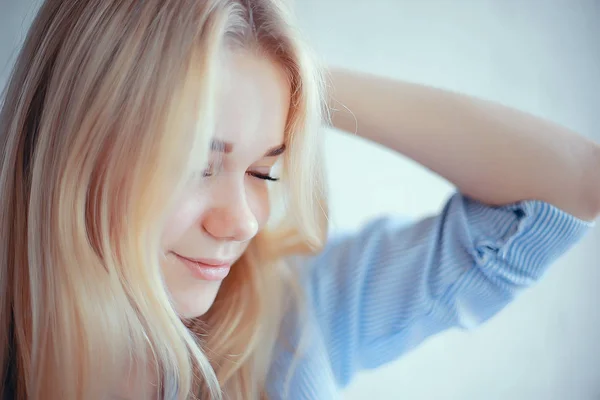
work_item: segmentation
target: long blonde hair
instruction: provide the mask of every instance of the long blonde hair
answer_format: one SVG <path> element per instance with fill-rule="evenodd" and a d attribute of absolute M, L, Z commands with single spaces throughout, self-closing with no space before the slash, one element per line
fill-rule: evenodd
<path fill-rule="evenodd" d="M 137 377 L 139 385 L 155 376 L 160 398 L 266 398 L 266 380 L 288 293 L 294 276 L 281 259 L 292 251 L 310 251 L 322 245 L 326 232 L 319 134 L 323 110 L 321 73 L 294 28 L 284 4 L 274 0 L 47 0 L 39 10 L 15 65 L 0 114 L 0 232 L 0 371 L 5 397 L 10 389 L 16 399 L 105 399 L 134 365 L 152 365 L 151 371 Z M 287 73 L 293 94 L 285 139 L 290 150 L 284 158 L 284 189 L 279 197 L 284 211 L 279 223 L 260 233 L 224 283 L 211 310 L 199 321 L 182 321 L 174 310 L 162 280 L 159 263 L 159 245 L 164 216 L 174 200 L 164 194 L 178 192 L 194 165 L 206 161 L 214 122 L 213 95 L 220 51 L 225 47 L 241 48 L 271 59 Z"/>

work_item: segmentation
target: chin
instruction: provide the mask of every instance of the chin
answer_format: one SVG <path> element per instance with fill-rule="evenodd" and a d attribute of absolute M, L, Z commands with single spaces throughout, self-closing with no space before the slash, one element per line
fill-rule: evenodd
<path fill-rule="evenodd" d="M 201 282 L 201 284 L 183 291 L 174 291 L 170 293 L 175 304 L 175 309 L 181 318 L 188 319 L 199 317 L 205 314 L 210 309 L 213 304 L 220 287 L 221 282 Z"/>

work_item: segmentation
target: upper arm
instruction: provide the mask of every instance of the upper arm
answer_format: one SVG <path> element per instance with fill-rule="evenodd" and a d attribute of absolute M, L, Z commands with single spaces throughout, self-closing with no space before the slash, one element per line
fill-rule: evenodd
<path fill-rule="evenodd" d="M 502 207 L 488 207 L 459 195 L 453 196 L 439 215 L 408 225 L 391 218 L 375 220 L 357 233 L 334 236 L 320 254 L 308 259 L 308 292 L 314 314 L 326 344 L 334 373 L 340 384 L 345 385 L 357 369 L 374 367 L 393 359 L 435 333 L 454 326 L 471 327 L 486 320 L 505 306 L 519 290 L 538 280 L 549 264 L 578 240 L 589 225 L 543 202 L 533 201 Z"/>

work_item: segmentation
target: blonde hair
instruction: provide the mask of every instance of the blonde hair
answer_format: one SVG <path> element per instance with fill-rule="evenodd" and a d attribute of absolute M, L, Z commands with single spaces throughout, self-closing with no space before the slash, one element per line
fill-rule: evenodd
<path fill-rule="evenodd" d="M 135 377 L 139 386 L 156 377 L 155 394 L 162 398 L 266 398 L 266 380 L 283 314 L 288 311 L 286 297 L 295 276 L 282 259 L 292 252 L 311 251 L 322 245 L 326 232 L 319 132 L 323 110 L 321 73 L 293 27 L 283 3 L 272 0 L 47 0 L 39 11 L 15 65 L 0 114 L 0 232 L 0 365 L 5 397 L 10 389 L 16 399 L 105 399 L 135 364 L 155 367 Z M 219 52 L 225 47 L 256 52 L 281 66 L 289 78 L 293 96 L 285 139 L 290 150 L 284 158 L 283 218 L 256 237 L 230 276 L 226 279 L 211 310 L 198 321 L 182 321 L 173 308 L 159 270 L 160 238 L 166 212 L 174 204 L 164 193 L 177 193 L 195 164 L 206 162 L 213 125 L 213 92 Z"/>

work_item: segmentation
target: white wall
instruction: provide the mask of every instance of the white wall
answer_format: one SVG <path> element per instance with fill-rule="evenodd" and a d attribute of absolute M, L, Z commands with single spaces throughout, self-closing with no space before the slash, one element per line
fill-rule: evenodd
<path fill-rule="evenodd" d="M 548 118 L 600 140 L 600 2 L 592 0 L 549 1 L 535 0 L 296 0 L 295 4 L 302 27 L 322 58 L 330 63 L 462 91 L 505 103 Z M 554 266 L 543 281 L 490 322 L 474 332 L 450 332 L 437 336 L 400 360 L 376 371 L 362 374 L 346 392 L 346 399 L 461 400 L 600 400 L 600 232 L 596 231 Z M 331 132 L 328 149 L 334 226 L 343 227 L 355 226 L 372 215 L 390 212 L 418 216 L 437 211 L 451 189 L 448 184 L 404 159 L 357 139 Z"/>
<path fill-rule="evenodd" d="M 512 105 L 551 119 L 600 140 L 600 3 L 595 0 L 316 0 L 295 0 L 302 27 L 322 57 L 331 63 L 463 91 Z M 347 390 L 345 399 L 462 400 L 592 400 L 600 397 L 600 235 L 597 230 L 556 264 L 544 280 L 493 320 L 476 331 L 468 333 L 451 332 L 437 336 L 398 361 L 377 371 L 365 373 Z M 393 212 L 416 217 L 436 211 L 452 189 L 448 184 L 407 160 L 357 139 L 330 132 L 328 147 L 334 225 L 340 227 L 356 226 L 368 218 L 382 213 Z M 22 22 L 26 15 L 31 16 L 31 1 L 0 0 L 0 88 L 9 71 L 4 66 L 9 62 L 27 24 Z"/>

